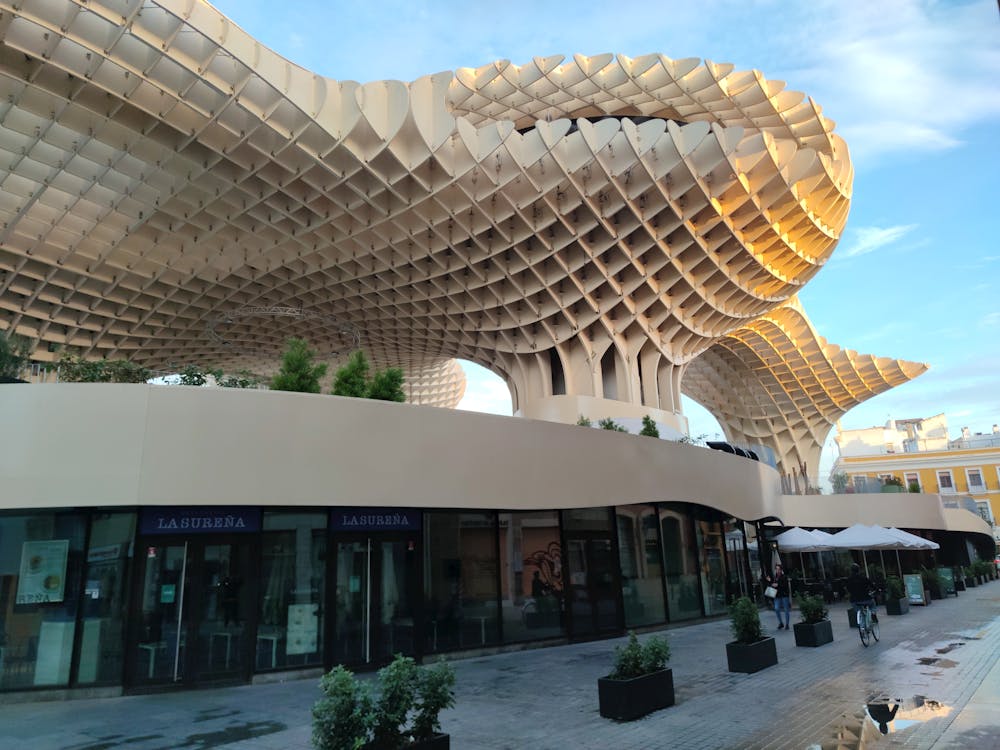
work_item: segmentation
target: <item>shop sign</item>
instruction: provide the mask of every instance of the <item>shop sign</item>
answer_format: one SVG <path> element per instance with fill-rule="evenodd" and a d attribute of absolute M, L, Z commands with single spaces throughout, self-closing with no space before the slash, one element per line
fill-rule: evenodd
<path fill-rule="evenodd" d="M 331 513 L 331 520 L 330 524 L 333 531 L 357 531 L 361 532 L 380 531 L 415 531 L 421 528 L 422 511 L 414 509 L 367 508 L 332 508 Z"/>
<path fill-rule="evenodd" d="M 924 605 L 924 589 L 922 576 L 918 574 L 908 574 L 903 576 L 904 583 L 907 597 L 909 603 L 913 604 Z"/>
<path fill-rule="evenodd" d="M 177 534 L 220 534 L 256 532 L 260 530 L 260 509 L 184 507 L 180 508 L 141 508 L 140 519 L 140 533 L 144 535 Z"/>

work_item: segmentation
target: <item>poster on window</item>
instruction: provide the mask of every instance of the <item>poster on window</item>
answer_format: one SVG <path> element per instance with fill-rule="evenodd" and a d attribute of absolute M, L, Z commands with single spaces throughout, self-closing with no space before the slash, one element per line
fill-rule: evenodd
<path fill-rule="evenodd" d="M 290 655 L 315 653 L 318 649 L 318 631 L 319 627 L 318 608 L 317 604 L 290 604 L 288 608 L 288 618 L 286 654 Z"/>
<path fill-rule="evenodd" d="M 27 541 L 23 543 L 16 600 L 16 604 L 50 603 L 63 601 L 64 596 L 69 540 L 46 540 L 44 541 Z"/>

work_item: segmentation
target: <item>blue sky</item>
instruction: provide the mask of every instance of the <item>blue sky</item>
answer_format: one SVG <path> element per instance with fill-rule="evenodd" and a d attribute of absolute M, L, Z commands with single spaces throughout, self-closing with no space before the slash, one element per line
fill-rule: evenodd
<path fill-rule="evenodd" d="M 881 424 L 888 418 L 947 414 L 953 435 L 963 426 L 983 432 L 1000 420 L 1000 256 L 997 222 L 1000 205 L 1000 18 L 994 0 L 959 1 L 929 0 L 832 1 L 722 0 L 615 3 L 515 2 L 409 2 L 349 3 L 302 0 L 278 5 L 270 0 L 217 0 L 214 5 L 256 38 L 289 59 L 324 76 L 344 80 L 413 79 L 429 73 L 483 65 L 501 58 L 524 64 L 534 56 L 615 53 L 631 56 L 659 52 L 673 58 L 698 57 L 755 69 L 813 97 L 849 144 L 856 173 L 851 215 L 838 250 L 799 296 L 819 333 L 829 341 L 860 352 L 927 362 L 931 371 L 850 411 L 841 422 L 846 429 Z M 500 379 L 471 364 L 464 408 L 510 414 L 510 398 Z M 719 425 L 703 410 L 688 402 L 692 434 L 717 434 Z M 819 471 L 825 476 L 836 452 L 830 439 Z"/>

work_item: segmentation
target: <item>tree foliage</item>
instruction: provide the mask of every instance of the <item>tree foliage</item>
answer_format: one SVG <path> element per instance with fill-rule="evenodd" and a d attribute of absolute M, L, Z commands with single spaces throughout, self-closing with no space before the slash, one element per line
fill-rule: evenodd
<path fill-rule="evenodd" d="M 642 428 L 639 434 L 645 436 L 659 438 L 660 436 L 658 429 L 654 420 L 648 415 L 642 416 Z"/>
<path fill-rule="evenodd" d="M 336 395 L 358 398 L 367 398 L 369 390 L 368 378 L 369 366 L 363 351 L 357 350 L 350 357 L 347 364 L 337 370 L 334 379 L 332 393 Z"/>
<path fill-rule="evenodd" d="M 580 415 L 580 416 L 576 423 L 579 426 L 591 427 L 592 423 L 590 419 L 584 415 Z"/>
<path fill-rule="evenodd" d="M 369 389 L 368 398 L 372 399 L 399 402 L 405 402 L 406 398 L 403 389 L 404 375 L 401 368 L 386 368 L 388 369 L 376 372 L 372 378 Z"/>
<path fill-rule="evenodd" d="M 32 340 L 8 331 L 0 334 L 0 377 L 18 379 L 21 373 L 29 362 L 33 344 Z"/>
<path fill-rule="evenodd" d="M 398 402 L 405 402 L 406 398 L 403 390 L 404 374 L 401 368 L 389 368 L 375 372 L 369 377 L 370 366 L 362 350 L 357 350 L 351 356 L 346 365 L 336 371 L 332 391 L 334 395 Z"/>
<path fill-rule="evenodd" d="M 843 494 L 848 486 L 849 478 L 847 474 L 843 472 L 838 472 L 831 477 L 831 481 L 834 492 L 838 494 Z"/>
<path fill-rule="evenodd" d="M 291 337 L 288 341 L 279 373 L 273 378 L 270 386 L 272 390 L 311 393 L 320 393 L 320 379 L 327 373 L 327 364 L 314 364 L 315 352 L 309 348 L 305 340 Z"/>
<path fill-rule="evenodd" d="M 63 382 L 146 383 L 152 376 L 152 372 L 146 367 L 124 360 L 86 360 L 78 356 L 65 356 L 60 361 L 58 367 L 59 380 Z"/>
<path fill-rule="evenodd" d="M 609 417 L 599 420 L 598 425 L 601 429 L 619 432 L 627 432 L 627 429 L 623 426 L 615 422 L 612 418 Z"/>

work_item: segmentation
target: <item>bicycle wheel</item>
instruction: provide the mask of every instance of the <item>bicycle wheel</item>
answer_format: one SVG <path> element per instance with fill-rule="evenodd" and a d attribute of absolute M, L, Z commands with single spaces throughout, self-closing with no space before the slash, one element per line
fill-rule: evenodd
<path fill-rule="evenodd" d="M 863 645 L 867 648 L 869 644 L 869 629 L 868 618 L 864 612 L 859 617 L 859 621 L 858 630 L 860 639 Z"/>
<path fill-rule="evenodd" d="M 870 631 L 872 636 L 876 642 L 879 641 L 879 622 L 870 619 Z"/>

